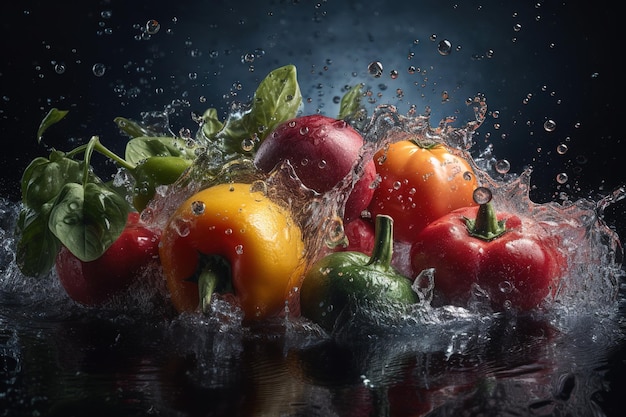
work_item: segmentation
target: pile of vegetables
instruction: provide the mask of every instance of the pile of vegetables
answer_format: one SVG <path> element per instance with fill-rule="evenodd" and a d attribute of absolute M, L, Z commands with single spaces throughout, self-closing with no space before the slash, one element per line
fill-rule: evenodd
<path fill-rule="evenodd" d="M 154 132 L 142 123 L 119 117 L 115 122 L 129 138 L 123 158 L 105 147 L 97 137 L 69 152 L 51 150 L 49 157 L 36 157 L 24 171 L 21 187 L 23 206 L 18 223 L 17 263 L 24 275 L 42 277 L 54 269 L 71 299 L 86 305 L 99 305 L 128 290 L 137 280 L 162 279 L 166 282 L 166 298 L 176 310 L 210 314 L 211 298 L 219 294 L 238 306 L 246 321 L 265 320 L 288 312 L 303 315 L 331 333 L 340 321 L 367 308 L 399 311 L 422 302 L 466 306 L 481 293 L 493 310 L 527 311 L 539 308 L 555 291 L 568 266 L 555 231 L 514 214 L 499 212 L 491 201 L 490 190 L 481 185 L 468 156 L 448 144 L 407 134 L 404 140 L 384 144 L 370 154 L 362 152 L 366 144 L 356 122 L 365 112 L 360 103 L 362 85 L 353 87 L 343 97 L 337 117 L 299 114 L 302 99 L 294 67 L 290 65 L 273 70 L 260 84 L 249 106 L 221 121 L 215 109 L 206 110 L 194 141 Z M 95 173 L 91 161 L 94 152 L 106 156 L 128 176 L 130 185 L 125 187 L 102 179 Z M 434 272 L 433 300 L 419 298 L 414 280 L 426 271 Z M 323 196 L 333 196 L 333 218 L 316 225 L 310 202 L 330 204 Z M 46 130 L 68 114 L 53 108 L 43 120 L 38 133 L 39 141 Z M 410 246 L 410 260 L 399 267 L 392 262 L 396 243 Z M 330 228 L 335 235 L 322 246 L 310 236 L 327 233 Z M 153 221 L 155 213 L 167 216 L 164 222 Z"/>

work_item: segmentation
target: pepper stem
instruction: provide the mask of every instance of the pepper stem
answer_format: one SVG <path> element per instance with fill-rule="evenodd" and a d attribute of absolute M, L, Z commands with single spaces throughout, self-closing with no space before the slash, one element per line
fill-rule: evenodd
<path fill-rule="evenodd" d="M 505 220 L 498 221 L 496 212 L 491 202 L 486 202 L 488 203 L 481 204 L 478 209 L 476 219 L 472 219 L 466 218 L 466 224 L 468 232 L 471 236 L 488 241 L 496 238 L 506 232 Z"/>
<path fill-rule="evenodd" d="M 210 306 L 212 295 L 217 292 L 221 293 L 233 291 L 232 285 L 230 264 L 226 259 L 220 256 L 203 256 L 201 260 L 201 266 L 196 274 L 199 294 L 199 307 L 202 313 L 206 314 L 210 313 Z"/>
<path fill-rule="evenodd" d="M 393 254 L 393 218 L 387 215 L 377 215 L 375 221 L 375 240 L 374 245 L 370 259 L 367 265 L 372 265 L 374 264 L 386 267 L 390 266 Z"/>

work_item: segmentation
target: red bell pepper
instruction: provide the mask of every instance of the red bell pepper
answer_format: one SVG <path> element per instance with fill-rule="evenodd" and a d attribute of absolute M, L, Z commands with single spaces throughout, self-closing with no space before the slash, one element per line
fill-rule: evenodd
<path fill-rule="evenodd" d="M 96 260 L 87 262 L 82 261 L 70 252 L 66 247 L 62 247 L 56 259 L 55 267 L 61 284 L 72 299 L 82 304 L 89 305 L 95 305 L 103 303 L 127 289 L 132 283 L 141 278 L 143 271 L 152 264 L 158 263 L 158 254 L 159 234 L 139 224 L 139 213 L 131 212 L 128 216 L 126 226 L 119 238 Z"/>
<path fill-rule="evenodd" d="M 566 267 L 566 258 L 560 250 L 556 230 L 547 230 L 546 225 L 508 213 L 496 213 L 491 202 L 491 192 L 481 186 L 476 192 L 487 192 L 489 198 L 478 207 L 470 207 L 458 209 L 429 224 L 417 237 L 411 248 L 411 259 L 414 276 L 425 269 L 434 268 L 435 292 L 443 302 L 465 306 L 477 289 L 487 296 L 495 310 L 513 309 L 523 311 L 538 307 L 544 299 L 555 292 Z"/>

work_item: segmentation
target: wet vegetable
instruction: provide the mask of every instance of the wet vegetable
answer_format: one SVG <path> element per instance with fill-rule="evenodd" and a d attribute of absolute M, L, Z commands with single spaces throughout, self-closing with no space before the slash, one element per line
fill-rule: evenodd
<path fill-rule="evenodd" d="M 131 138 L 126 145 L 124 158 L 120 157 L 102 144 L 96 135 L 87 143 L 67 152 L 53 150 L 48 158 L 36 157 L 23 173 L 21 188 L 24 206 L 17 227 L 20 238 L 17 249 L 17 262 L 24 275 L 39 276 L 47 274 L 53 266 L 58 252 L 62 245 L 82 261 L 89 262 L 99 258 L 120 235 L 125 226 L 128 213 L 133 210 L 142 211 L 154 196 L 157 187 L 174 183 L 196 158 L 201 149 L 196 142 L 174 137 L 168 127 L 161 129 L 118 116 L 114 121 L 123 133 Z M 252 152 L 260 141 L 275 125 L 295 116 L 302 101 L 294 66 L 290 65 L 272 71 L 259 85 L 250 108 L 233 115 L 224 124 L 217 119 L 215 109 L 208 109 L 204 115 L 200 138 L 222 147 L 219 152 Z M 129 173 L 134 180 L 131 195 L 122 188 L 111 186 L 96 175 L 90 162 L 94 152 L 101 154 Z M 45 131 L 66 117 L 69 111 L 54 108 L 49 111 L 42 121 L 37 132 L 37 139 L 40 144 Z M 242 147 L 243 141 L 251 141 L 251 148 Z"/>
<path fill-rule="evenodd" d="M 190 166 L 193 161 L 175 156 L 155 156 L 147 159 L 142 162 L 134 169 L 133 174 L 135 180 L 133 202 L 133 206 L 138 210 L 143 210 L 154 196 L 156 191 L 156 187 L 160 185 L 166 185 L 174 183 Z"/>
<path fill-rule="evenodd" d="M 466 160 L 454 154 L 451 149 L 441 144 L 424 144 L 417 139 L 396 142 L 377 152 L 374 157 L 377 172 L 382 180 L 375 190 L 369 209 L 372 215 L 385 214 L 392 216 L 396 225 L 395 232 L 396 240 L 410 242 L 429 223 L 457 208 L 474 205 L 472 194 L 477 185 L 477 180 L 471 167 Z"/>
<path fill-rule="evenodd" d="M 157 233 L 140 224 L 138 212 L 130 212 L 126 225 L 122 233 L 104 253 L 94 261 L 86 262 L 81 260 L 69 251 L 66 247 L 62 247 L 56 259 L 55 268 L 61 284 L 72 299 L 86 305 L 96 305 L 109 301 L 112 297 L 121 293 L 138 280 L 149 267 L 158 263 L 158 247 L 159 237 Z"/>
<path fill-rule="evenodd" d="M 334 248 L 337 251 L 354 251 L 363 253 L 369 256 L 372 254 L 375 242 L 375 235 L 374 224 L 368 219 L 357 218 L 344 224 L 344 232 L 347 239 L 347 245 L 339 245 Z"/>
<path fill-rule="evenodd" d="M 412 288 L 411 281 L 399 273 L 390 265 L 393 245 L 393 222 L 392 217 L 381 215 L 376 217 L 375 244 L 371 257 L 359 252 L 352 251 L 331 253 L 318 261 L 308 270 L 300 291 L 302 315 L 317 323 L 328 331 L 332 331 L 339 322 L 355 314 L 366 314 L 372 310 L 392 311 L 418 302 L 418 297 Z"/>
<path fill-rule="evenodd" d="M 555 291 L 567 265 L 564 256 L 559 249 L 558 230 L 549 230 L 547 225 L 540 225 L 529 219 L 525 221 L 511 213 L 496 213 L 492 203 L 490 191 L 480 186 L 475 194 L 485 196 L 478 207 L 462 208 L 446 215 L 428 225 L 416 238 L 411 249 L 412 264 L 415 274 L 427 268 L 435 268 L 435 291 L 444 298 L 441 302 L 465 306 L 477 292 L 486 296 L 495 310 L 513 309 L 524 311 L 537 307 L 551 294 Z"/>
<path fill-rule="evenodd" d="M 364 143 L 362 136 L 345 121 L 316 114 L 296 118 L 280 124 L 260 145 L 254 159 L 255 165 L 264 172 L 269 172 L 281 162 L 289 161 L 298 177 L 304 185 L 320 193 L 326 193 L 339 184 L 351 171 L 359 156 L 359 152 Z M 345 202 L 344 218 L 348 221 L 359 217 L 362 211 L 367 208 L 374 192 L 370 185 L 376 176 L 376 169 L 372 160 L 363 165 L 363 171 L 357 179 Z"/>
<path fill-rule="evenodd" d="M 304 245 L 299 227 L 292 219 L 289 212 L 258 191 L 251 191 L 251 184 L 234 183 L 217 185 L 201 191 L 187 199 L 172 216 L 163 231 L 160 249 L 160 254 L 163 270 L 174 307 L 180 311 L 208 311 L 211 297 L 215 293 L 233 292 L 247 320 L 262 319 L 282 313 L 294 287 L 298 286 L 303 274 L 304 260 Z"/>

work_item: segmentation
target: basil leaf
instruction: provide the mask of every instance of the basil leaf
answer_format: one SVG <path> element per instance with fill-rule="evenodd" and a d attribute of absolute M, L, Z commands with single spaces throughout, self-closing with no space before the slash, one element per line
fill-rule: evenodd
<path fill-rule="evenodd" d="M 339 113 L 337 119 L 345 119 L 353 116 L 358 113 L 361 109 L 361 105 L 362 91 L 363 84 L 360 83 L 350 89 L 342 98 L 340 104 L 340 108 Z"/>
<path fill-rule="evenodd" d="M 151 157 L 158 156 L 174 156 L 192 160 L 195 156 L 193 147 L 188 147 L 181 139 L 173 137 L 137 137 L 130 140 L 127 144 L 125 152 L 125 158 L 127 162 L 134 164 L 138 164 Z"/>
<path fill-rule="evenodd" d="M 78 258 L 83 261 L 92 261 L 100 257 L 121 234 L 125 226 L 129 210 L 129 206 L 124 198 L 102 184 L 91 182 L 84 185 L 72 183 L 66 184 L 57 197 L 51 210 L 48 225 L 51 231 L 59 240 L 65 246 Z"/>
<path fill-rule="evenodd" d="M 16 262 L 22 273 L 27 276 L 38 277 L 44 276 L 53 268 L 60 246 L 60 241 L 53 235 L 48 227 L 48 220 L 52 204 L 48 203 L 43 205 L 39 210 L 24 208 L 20 213 L 20 217 L 18 223 L 18 233 L 20 237 L 16 247 Z"/>
<path fill-rule="evenodd" d="M 63 119 L 67 115 L 69 111 L 65 110 L 60 110 L 56 108 L 52 108 L 47 114 L 41 122 L 37 132 L 37 137 L 38 143 L 41 143 L 42 137 L 44 133 L 49 127 Z"/>
<path fill-rule="evenodd" d="M 53 151 L 48 159 L 41 157 L 35 158 L 24 171 L 21 182 L 22 201 L 27 206 L 34 209 L 38 209 L 44 204 L 55 198 L 61 189 L 66 183 L 71 182 L 81 183 L 83 179 L 83 164 L 77 161 L 65 157 L 63 153 L 58 151 Z"/>
<path fill-rule="evenodd" d="M 217 115 L 217 110 L 214 108 L 210 108 L 205 111 L 202 117 L 203 123 L 202 128 L 202 132 L 207 138 L 211 139 L 216 136 L 218 132 L 224 128 L 224 124 L 220 121 Z"/>
<path fill-rule="evenodd" d="M 296 116 L 302 102 L 302 95 L 297 80 L 297 73 L 295 65 L 288 65 L 271 71 L 260 84 L 257 89 L 254 95 L 250 111 L 244 114 L 242 118 L 242 123 L 250 136 L 256 135 L 262 140 L 279 124 Z"/>

